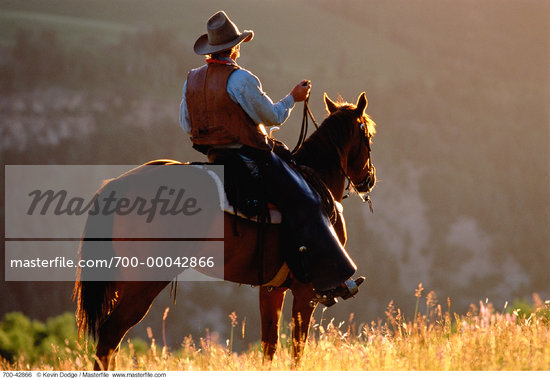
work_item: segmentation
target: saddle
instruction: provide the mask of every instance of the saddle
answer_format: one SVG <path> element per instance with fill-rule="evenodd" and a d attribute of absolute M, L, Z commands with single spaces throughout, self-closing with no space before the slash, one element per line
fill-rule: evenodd
<path fill-rule="evenodd" d="M 225 163 L 224 178 L 225 199 L 224 212 L 255 222 L 277 224 L 282 223 L 282 216 L 276 206 L 269 202 L 265 195 L 265 185 L 256 162 L 244 156 L 225 149 L 214 149 L 209 152 L 209 159 Z M 330 191 L 314 171 L 309 167 L 296 164 L 287 149 L 283 147 L 275 151 L 284 161 L 295 169 L 305 180 L 313 191 L 317 193 L 321 199 L 324 208 L 332 224 L 336 223 L 338 215 L 343 209 L 341 204 L 334 199 Z"/>
<path fill-rule="evenodd" d="M 233 151 L 221 149 L 216 149 L 209 152 L 209 159 L 215 162 L 224 162 L 224 167 L 225 211 L 234 215 L 251 220 L 259 222 L 272 223 L 281 223 L 280 212 L 278 215 L 273 206 L 272 207 L 274 216 L 272 220 L 268 202 L 264 194 L 265 190 L 264 184 L 258 168 L 255 162 Z"/>

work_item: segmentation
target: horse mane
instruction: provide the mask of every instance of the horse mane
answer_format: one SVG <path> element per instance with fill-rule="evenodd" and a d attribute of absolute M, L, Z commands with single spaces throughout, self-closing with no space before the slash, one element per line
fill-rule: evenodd
<path fill-rule="evenodd" d="M 317 130 L 312 133 L 304 142 L 301 148 L 294 154 L 294 158 L 301 164 L 306 165 L 319 171 L 325 171 L 334 169 L 334 165 L 340 164 L 340 160 L 342 156 L 342 148 L 357 132 L 359 128 L 353 127 L 354 123 L 356 105 L 345 102 L 341 100 L 337 103 L 339 107 L 337 111 L 328 115 L 323 121 Z M 369 116 L 364 114 L 366 122 L 368 137 L 374 136 L 375 131 L 375 124 Z"/>

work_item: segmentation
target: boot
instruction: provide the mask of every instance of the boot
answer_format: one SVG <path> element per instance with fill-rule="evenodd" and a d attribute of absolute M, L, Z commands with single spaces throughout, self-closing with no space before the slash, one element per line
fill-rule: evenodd
<path fill-rule="evenodd" d="M 337 287 L 333 289 L 325 291 L 321 291 L 315 290 L 314 297 L 310 303 L 310 307 L 315 307 L 316 303 L 319 303 L 329 307 L 337 303 L 338 303 L 338 297 L 340 297 L 345 300 L 346 300 L 354 296 L 358 291 L 358 287 L 365 281 L 365 277 L 362 276 L 354 280 L 350 279 L 342 283 Z"/>
<path fill-rule="evenodd" d="M 293 221 L 285 214 L 284 220 L 294 224 L 293 228 L 296 238 L 297 251 L 290 251 L 298 254 L 298 258 L 302 265 L 308 279 L 316 290 L 323 291 L 333 289 L 351 277 L 358 269 L 340 242 L 330 222 L 324 213 L 318 212 L 317 214 L 313 213 L 305 220 L 300 221 L 300 217 Z"/>

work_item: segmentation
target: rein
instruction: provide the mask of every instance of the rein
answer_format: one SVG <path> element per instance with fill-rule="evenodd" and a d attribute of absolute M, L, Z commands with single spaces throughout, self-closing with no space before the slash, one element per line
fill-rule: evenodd
<path fill-rule="evenodd" d="M 299 150 L 302 146 L 304 142 L 307 138 L 308 128 L 308 119 L 309 121 L 308 114 L 311 119 L 313 123 L 317 130 L 320 128 L 314 117 L 309 107 L 309 95 L 304 102 L 303 114 L 301 128 L 300 133 L 297 144 L 291 152 L 293 154 Z"/>
<path fill-rule="evenodd" d="M 292 155 L 299 150 L 302 146 L 307 137 L 308 129 L 308 115 L 312 121 L 317 130 L 320 128 L 314 117 L 309 106 L 309 95 L 304 102 L 302 123 L 300 133 L 297 144 L 292 151 Z M 342 166 L 338 163 L 338 167 L 341 173 L 348 181 L 346 188 L 347 194 L 343 196 L 343 199 L 349 198 L 350 194 L 355 193 L 360 198 L 362 202 L 369 204 L 369 208 L 372 214 L 374 212 L 372 200 L 368 194 L 363 196 Z M 370 154 L 370 145 L 369 148 L 369 172 L 359 185 L 361 185 L 367 181 L 372 168 L 372 164 Z"/>

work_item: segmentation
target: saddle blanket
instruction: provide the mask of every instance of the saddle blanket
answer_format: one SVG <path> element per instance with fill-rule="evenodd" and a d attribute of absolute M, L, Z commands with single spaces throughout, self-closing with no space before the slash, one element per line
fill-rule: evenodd
<path fill-rule="evenodd" d="M 255 222 L 259 222 L 258 216 L 249 217 L 242 213 L 238 211 L 235 214 L 234 208 L 229 202 L 224 191 L 224 196 L 225 198 L 223 210 L 227 213 L 232 215 L 236 215 L 241 218 L 249 220 Z M 269 220 L 268 220 L 270 224 L 280 224 L 282 220 L 282 216 L 279 210 L 269 203 Z"/>

